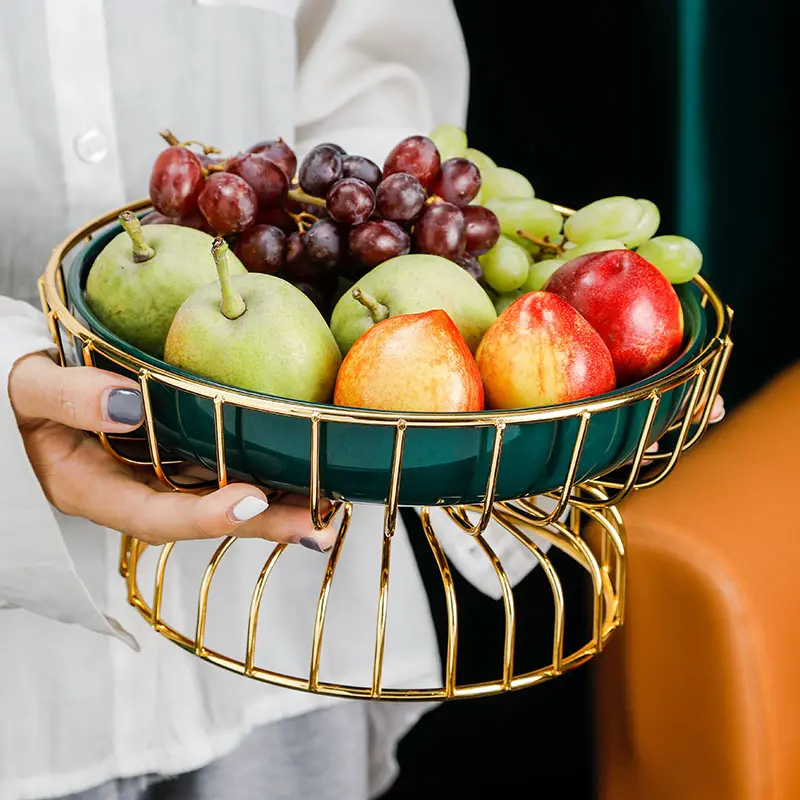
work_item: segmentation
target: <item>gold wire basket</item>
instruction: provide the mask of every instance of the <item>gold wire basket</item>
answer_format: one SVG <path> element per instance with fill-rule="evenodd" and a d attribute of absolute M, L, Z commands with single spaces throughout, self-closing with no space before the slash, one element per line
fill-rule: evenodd
<path fill-rule="evenodd" d="M 143 211 L 149 202 L 141 201 L 104 215 L 74 233 L 55 249 L 39 284 L 41 301 L 62 365 L 101 365 L 138 378 L 143 393 L 145 457 L 131 456 L 131 439 L 97 434 L 106 450 L 127 464 L 151 467 L 164 484 L 176 491 L 198 491 L 205 486 L 179 484 L 170 472 L 176 461 L 164 443 L 153 394 L 164 388 L 184 393 L 209 404 L 213 429 L 213 458 L 200 460 L 216 469 L 215 485 L 224 486 L 229 479 L 225 412 L 234 409 L 305 421 L 309 443 L 306 487 L 315 528 L 337 523 L 339 532 L 330 552 L 318 596 L 306 673 L 294 676 L 256 664 L 256 646 L 262 600 L 269 579 L 278 569 L 287 545 L 278 544 L 268 553 L 251 593 L 246 633 L 239 652 L 220 653 L 206 645 L 206 623 L 214 574 L 238 540 L 231 536 L 223 539 L 206 565 L 199 587 L 194 630 L 181 632 L 162 616 L 162 605 L 174 543 L 160 546 L 150 589 L 142 588 L 140 564 L 148 545 L 127 535 L 122 537 L 119 569 L 126 582 L 128 599 L 155 631 L 200 658 L 250 678 L 287 688 L 338 697 L 391 700 L 429 700 L 485 696 L 523 688 L 559 675 L 595 657 L 625 617 L 625 529 L 618 505 L 630 492 L 653 486 L 665 479 L 683 454 L 698 442 L 708 426 L 713 397 L 718 393 L 731 350 L 730 330 L 732 314 L 702 277 L 693 281 L 707 328 L 695 351 L 649 381 L 602 397 L 551 408 L 465 414 L 400 414 L 296 403 L 246 392 L 182 374 L 101 335 L 76 314 L 66 288 L 65 269 L 77 253 L 115 223 L 121 210 Z M 321 679 L 322 644 L 330 597 L 351 521 L 361 506 L 328 490 L 334 505 L 326 517 L 321 511 L 325 466 L 324 430 L 330 425 L 363 426 L 370 432 L 390 435 L 378 589 L 375 599 L 375 634 L 370 681 L 356 686 Z M 393 541 L 400 505 L 419 505 L 424 534 L 441 580 L 446 612 L 447 634 L 441 685 L 429 687 L 386 687 L 383 682 Z M 470 622 L 460 615 L 453 573 L 433 523 L 429 506 L 440 506 L 461 531 L 478 545 L 499 582 L 505 619 L 500 675 L 489 681 L 458 682 L 459 631 Z M 430 430 L 481 430 L 488 438 L 487 457 L 479 491 L 458 503 L 437 496 L 426 503 L 403 502 L 404 455 L 409 434 Z M 553 597 L 552 656 L 547 664 L 517 671 L 515 645 L 519 612 L 511 579 L 484 534 L 491 519 L 532 555 L 548 582 Z M 551 498 L 547 513 L 535 496 L 501 497 L 503 454 L 507 431 L 557 423 L 570 426 L 561 479 L 538 494 Z M 589 440 L 590 425 L 606 414 L 639 408 L 630 456 L 602 475 L 584 475 L 581 458 Z M 553 562 L 537 541 L 545 540 L 581 566 L 592 596 L 591 633 L 582 645 L 565 653 L 565 607 L 563 586 Z M 677 397 L 682 401 L 662 431 L 660 452 L 646 455 L 660 411 Z M 599 532 L 597 540 L 586 537 L 586 522 Z M 573 212 L 557 207 L 566 216 Z"/>

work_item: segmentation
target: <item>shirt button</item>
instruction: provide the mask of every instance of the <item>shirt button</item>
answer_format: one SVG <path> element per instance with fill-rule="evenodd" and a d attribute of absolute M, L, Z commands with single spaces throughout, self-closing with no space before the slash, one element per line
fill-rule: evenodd
<path fill-rule="evenodd" d="M 102 132 L 96 129 L 92 129 L 75 138 L 75 149 L 80 159 L 88 163 L 98 163 L 105 159 L 108 153 L 108 145 L 106 137 Z"/>

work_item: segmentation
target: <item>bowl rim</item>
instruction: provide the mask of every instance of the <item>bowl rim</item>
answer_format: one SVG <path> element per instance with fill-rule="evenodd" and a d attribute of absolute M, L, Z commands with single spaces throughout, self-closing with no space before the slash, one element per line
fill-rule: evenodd
<path fill-rule="evenodd" d="M 723 335 L 730 326 L 732 312 L 719 298 L 706 280 L 698 275 L 691 282 L 702 293 L 699 299 L 692 291 L 699 324 L 679 356 L 670 364 L 642 381 L 603 394 L 566 403 L 528 408 L 458 412 L 403 412 L 357 408 L 289 399 L 235 388 L 187 373 L 141 351 L 120 339 L 97 320 L 85 300 L 80 284 L 86 255 L 119 232 L 117 218 L 123 210 L 146 211 L 152 207 L 148 198 L 116 209 L 93 220 L 69 236 L 54 250 L 39 284 L 42 303 L 70 333 L 84 341 L 84 361 L 90 354 L 87 350 L 100 353 L 116 363 L 139 374 L 141 380 L 151 380 L 219 402 L 287 416 L 297 416 L 325 421 L 391 425 L 404 424 L 427 427 L 459 427 L 488 426 L 563 419 L 629 405 L 669 390 L 681 384 L 715 358 Z M 63 257 L 81 244 L 85 245 L 71 262 L 66 284 L 63 275 Z M 716 332 L 710 337 L 706 315 L 709 303 L 717 318 Z M 68 306 L 70 302 L 97 332 L 88 328 L 75 318 Z M 566 216 L 573 212 L 560 206 L 554 206 Z M 681 302 L 685 315 L 687 303 Z"/>

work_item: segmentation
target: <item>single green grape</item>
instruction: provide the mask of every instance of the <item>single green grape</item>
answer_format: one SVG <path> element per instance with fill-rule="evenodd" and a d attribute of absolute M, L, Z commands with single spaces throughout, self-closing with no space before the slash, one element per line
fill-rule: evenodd
<path fill-rule="evenodd" d="M 542 290 L 553 273 L 561 266 L 566 263 L 566 259 L 557 259 L 555 258 L 533 263 L 529 270 L 528 276 L 525 282 L 521 288 L 527 292 L 538 291 Z"/>
<path fill-rule="evenodd" d="M 498 296 L 494 303 L 495 309 L 498 316 L 509 307 L 508 306 L 525 293 L 521 288 L 510 292 L 504 293 Z"/>
<path fill-rule="evenodd" d="M 576 244 L 581 244 L 602 239 L 615 239 L 622 240 L 639 225 L 645 213 L 644 207 L 633 198 L 616 196 L 597 200 L 583 207 L 567 219 L 564 226 L 564 231 L 568 239 Z"/>
<path fill-rule="evenodd" d="M 636 252 L 659 269 L 662 273 L 671 283 L 675 284 L 688 282 L 698 274 L 701 268 L 703 257 L 700 248 L 690 239 L 676 235 L 662 235 L 646 241 L 637 248 Z"/>
<path fill-rule="evenodd" d="M 462 129 L 451 123 L 444 123 L 436 126 L 430 134 L 429 137 L 434 143 L 439 151 L 440 155 L 442 161 L 456 157 L 462 157 L 467 147 L 467 135 Z"/>
<path fill-rule="evenodd" d="M 631 249 L 633 249 L 654 236 L 660 224 L 660 212 L 656 204 L 646 199 L 638 199 L 637 202 L 642 206 L 644 213 L 638 225 L 631 231 L 620 239 Z"/>
<path fill-rule="evenodd" d="M 521 287 L 527 278 L 532 260 L 530 254 L 522 247 L 507 237 L 501 235 L 494 247 L 487 253 L 478 258 L 486 281 L 496 292 L 503 294 L 512 291 Z"/>
<path fill-rule="evenodd" d="M 601 239 L 584 243 L 573 248 L 566 249 L 562 255 L 562 259 L 567 261 L 590 253 L 622 249 L 626 249 L 624 244 L 621 240 L 605 239 Z"/>
<path fill-rule="evenodd" d="M 464 152 L 463 156 L 469 160 L 477 166 L 482 175 L 491 169 L 496 167 L 495 162 L 487 155 L 481 151 L 473 148 L 467 148 Z"/>
<path fill-rule="evenodd" d="M 535 194 L 534 188 L 525 176 L 515 171 L 501 167 L 495 167 L 481 173 L 482 182 L 481 193 L 484 204 L 495 197 L 510 198 L 533 198 Z"/>
<path fill-rule="evenodd" d="M 500 223 L 502 234 L 520 244 L 526 240 L 517 233 L 521 230 L 539 239 L 559 236 L 563 222 L 561 214 L 555 210 L 551 204 L 538 198 L 531 198 L 496 197 L 484 203 L 484 206 L 494 212 Z"/>

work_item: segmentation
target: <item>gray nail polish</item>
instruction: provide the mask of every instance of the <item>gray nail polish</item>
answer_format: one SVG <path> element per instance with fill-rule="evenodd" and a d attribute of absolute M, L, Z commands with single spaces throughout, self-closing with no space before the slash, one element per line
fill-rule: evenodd
<path fill-rule="evenodd" d="M 311 537 L 295 537 L 293 541 L 311 550 L 322 553 L 327 552 L 330 548 L 323 550 L 318 541 Z"/>
<path fill-rule="evenodd" d="M 137 425 L 143 420 L 143 401 L 141 391 L 119 388 L 108 391 L 106 402 L 106 415 L 110 421 L 126 425 Z"/>

